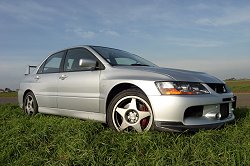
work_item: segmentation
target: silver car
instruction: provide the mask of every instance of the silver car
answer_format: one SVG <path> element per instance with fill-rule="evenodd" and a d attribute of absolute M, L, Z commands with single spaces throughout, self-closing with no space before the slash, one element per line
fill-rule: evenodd
<path fill-rule="evenodd" d="M 18 98 L 20 106 L 28 115 L 33 115 L 39 112 L 43 113 L 74 117 L 84 119 L 91 119 L 106 123 L 113 129 L 119 131 L 129 131 L 133 130 L 140 132 L 156 129 L 157 130 L 180 131 L 218 128 L 235 118 L 233 112 L 236 106 L 236 98 L 233 94 L 227 87 L 224 82 L 216 78 L 205 73 L 159 67 L 152 63 L 136 55 L 120 50 L 111 48 L 96 46 L 77 46 L 79 47 L 69 48 L 55 53 L 46 58 L 32 73 L 28 72 L 20 84 L 20 89 L 18 93 Z"/>

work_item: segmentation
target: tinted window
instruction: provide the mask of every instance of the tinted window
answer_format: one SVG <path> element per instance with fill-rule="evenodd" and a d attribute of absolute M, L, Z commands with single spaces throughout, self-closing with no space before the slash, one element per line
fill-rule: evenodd
<path fill-rule="evenodd" d="M 135 64 L 138 62 L 134 60 L 129 58 L 115 58 L 115 61 L 118 63 L 116 64 L 124 65 L 131 64 Z"/>
<path fill-rule="evenodd" d="M 130 66 L 157 66 L 151 62 L 148 61 L 138 56 L 125 51 L 104 47 L 96 46 L 92 46 L 93 49 L 97 52 L 109 63 L 113 66 L 125 66 L 123 65 Z"/>
<path fill-rule="evenodd" d="M 38 72 L 39 73 L 55 73 L 60 71 L 60 67 L 61 63 L 64 53 L 65 52 L 58 52 L 60 53 L 56 53 L 49 57 L 45 62 L 40 68 Z"/>
<path fill-rule="evenodd" d="M 88 67 L 83 67 L 79 66 L 79 63 L 80 59 L 87 60 L 92 60 L 97 61 L 96 57 L 91 53 L 87 50 L 83 48 L 75 48 L 77 49 L 72 49 L 68 50 L 65 60 L 64 67 L 64 71 L 74 71 L 89 70 L 92 68 Z"/>

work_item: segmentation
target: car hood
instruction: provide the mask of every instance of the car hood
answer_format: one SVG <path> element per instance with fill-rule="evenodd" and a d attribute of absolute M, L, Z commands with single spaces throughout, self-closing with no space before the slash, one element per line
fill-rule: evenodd
<path fill-rule="evenodd" d="M 138 66 L 129 66 L 124 67 L 118 66 L 115 68 L 125 69 L 132 72 L 133 74 L 134 72 L 138 73 L 147 75 L 147 77 L 151 75 L 153 76 L 154 74 L 166 76 L 166 80 L 168 81 L 172 80 L 173 81 L 182 81 L 195 82 L 214 83 L 225 83 L 219 79 L 215 77 L 210 75 L 203 72 L 190 71 L 186 70 L 169 68 L 156 67 Z"/>

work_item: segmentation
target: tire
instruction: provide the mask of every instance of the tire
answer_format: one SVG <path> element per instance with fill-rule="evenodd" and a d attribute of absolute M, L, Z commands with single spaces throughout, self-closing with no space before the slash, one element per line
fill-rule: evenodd
<path fill-rule="evenodd" d="M 23 105 L 23 111 L 27 114 L 31 116 L 37 114 L 38 112 L 38 105 L 35 97 L 33 93 L 32 92 L 28 92 L 25 96 L 24 98 Z"/>
<path fill-rule="evenodd" d="M 143 92 L 138 89 L 129 89 L 121 92 L 116 95 L 112 100 L 108 107 L 107 114 L 107 122 L 110 127 L 111 128 L 117 131 L 129 131 L 134 130 L 137 132 L 143 132 L 154 129 L 153 113 L 150 104 L 150 103 L 147 97 Z"/>

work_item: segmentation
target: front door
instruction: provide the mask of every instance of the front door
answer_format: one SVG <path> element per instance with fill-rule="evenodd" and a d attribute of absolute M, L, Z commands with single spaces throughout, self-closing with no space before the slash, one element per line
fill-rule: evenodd
<path fill-rule="evenodd" d="M 66 55 L 63 70 L 60 74 L 58 78 L 58 108 L 60 109 L 73 110 L 91 112 L 99 112 L 99 101 L 100 95 L 99 86 L 100 70 L 93 70 L 93 68 L 86 67 L 82 67 L 78 64 L 80 60 L 97 60 L 94 55 L 84 48 L 75 48 L 68 50 Z"/>

